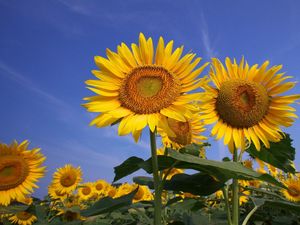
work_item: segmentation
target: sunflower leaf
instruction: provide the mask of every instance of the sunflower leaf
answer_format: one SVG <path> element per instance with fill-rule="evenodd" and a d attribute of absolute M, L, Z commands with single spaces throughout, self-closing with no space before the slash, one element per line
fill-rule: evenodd
<path fill-rule="evenodd" d="M 132 192 L 128 194 L 118 198 L 112 199 L 114 198 L 108 197 L 103 198 L 96 202 L 90 207 L 81 211 L 81 215 L 84 216 L 88 217 L 89 216 L 93 216 L 105 213 L 112 212 L 118 209 L 132 204 L 132 200 L 136 193 L 138 189 L 138 188 Z"/>
<path fill-rule="evenodd" d="M 162 155 L 158 155 L 158 169 L 161 171 L 172 167 L 176 168 L 185 169 L 191 169 L 205 173 L 216 178 L 220 182 L 224 183 L 230 179 L 234 178 L 239 179 L 249 180 L 256 179 L 271 183 L 282 188 L 286 188 L 283 184 L 271 176 L 267 174 L 261 174 L 248 168 L 244 167 L 241 163 L 233 162 L 219 162 L 219 161 L 203 159 L 192 155 L 187 154 L 183 154 L 168 148 L 169 156 Z M 145 170 L 148 174 L 152 174 L 152 159 L 150 158 L 145 161 L 143 159 L 135 157 L 131 157 L 115 168 L 115 176 L 114 181 L 118 180 L 141 169 Z"/>
<path fill-rule="evenodd" d="M 216 181 L 214 178 L 207 174 L 203 173 L 197 173 L 192 175 L 184 174 L 177 174 L 172 177 L 171 180 L 165 180 L 163 189 L 165 190 L 178 191 L 190 193 L 194 195 L 201 195 L 206 196 L 211 194 L 222 188 L 225 184 L 222 182 Z M 148 177 L 140 176 L 139 177 L 135 177 L 134 176 L 133 181 L 141 185 L 147 185 L 150 189 L 154 189 L 153 179 Z"/>
<path fill-rule="evenodd" d="M 271 165 L 284 171 L 284 172 L 295 173 L 295 169 L 292 165 L 292 161 L 296 160 L 295 159 L 295 149 L 292 145 L 292 139 L 291 139 L 289 134 L 285 134 L 285 137 L 279 142 L 270 142 L 270 147 L 268 150 L 263 144 L 260 150 L 258 152 L 253 144 L 247 149 L 246 150 L 253 158 L 257 158 Z"/>
<path fill-rule="evenodd" d="M 113 182 L 114 182 L 135 172 L 140 169 L 139 163 L 144 162 L 144 160 L 140 158 L 136 157 L 131 157 L 126 160 L 120 165 L 116 167 L 114 167 L 114 171 L 115 175 Z"/>
<path fill-rule="evenodd" d="M 1 206 L 0 204 L 0 215 L 3 214 L 15 214 L 22 211 L 26 211 L 29 207 L 28 205 L 22 203 L 14 202 L 9 205 L 7 206 Z"/>

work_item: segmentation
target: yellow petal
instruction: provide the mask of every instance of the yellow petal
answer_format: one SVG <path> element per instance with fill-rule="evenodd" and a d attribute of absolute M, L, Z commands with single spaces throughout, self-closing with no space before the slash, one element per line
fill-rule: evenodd
<path fill-rule="evenodd" d="M 164 56 L 164 41 L 162 37 L 160 37 L 157 45 L 155 59 L 155 64 L 160 65 L 162 65 Z"/>
<path fill-rule="evenodd" d="M 118 135 L 123 136 L 129 134 L 132 130 L 133 127 L 131 126 L 134 124 L 130 123 L 130 122 L 133 117 L 133 114 L 132 114 L 128 115 L 129 116 L 123 118 L 120 123 L 118 129 Z"/>
<path fill-rule="evenodd" d="M 180 121 L 185 122 L 186 120 L 184 116 L 180 113 L 174 110 L 173 111 L 171 107 L 167 107 L 169 108 L 165 108 L 160 111 L 160 113 L 170 118 Z"/>
<path fill-rule="evenodd" d="M 258 151 L 260 150 L 260 142 L 258 138 L 252 128 L 251 127 L 247 129 L 252 141 L 253 141 L 253 142 L 255 146 Z"/>
<path fill-rule="evenodd" d="M 132 135 L 136 143 L 137 143 L 140 138 L 140 136 L 142 132 L 142 130 L 133 130 Z"/>
<path fill-rule="evenodd" d="M 231 126 L 227 126 L 224 138 L 224 145 L 227 145 L 232 138 L 232 132 L 233 128 Z"/>
<path fill-rule="evenodd" d="M 151 131 L 154 132 L 156 127 L 158 123 L 158 119 L 159 119 L 157 114 L 149 114 L 148 117 L 148 124 Z"/>

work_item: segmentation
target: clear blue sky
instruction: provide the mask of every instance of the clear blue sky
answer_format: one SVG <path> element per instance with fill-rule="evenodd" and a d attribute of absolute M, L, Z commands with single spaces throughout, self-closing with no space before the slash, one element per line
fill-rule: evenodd
<path fill-rule="evenodd" d="M 101 178 L 111 181 L 113 177 L 113 167 L 133 155 L 146 158 L 150 155 L 147 134 L 144 134 L 139 144 L 135 144 L 131 137 L 117 137 L 116 128 L 99 129 L 87 126 L 93 116 L 80 106 L 83 102 L 82 98 L 92 94 L 85 87 L 84 81 L 93 77 L 90 71 L 96 68 L 93 61 L 95 55 L 105 55 L 106 47 L 114 50 L 120 42 L 130 43 L 137 42 L 139 31 L 157 40 L 161 34 L 166 40 L 174 40 L 176 46 L 184 44 L 186 52 L 191 50 L 206 60 L 215 55 L 223 60 L 226 56 L 240 58 L 244 55 L 250 64 L 261 63 L 265 60 L 270 60 L 272 65 L 283 64 L 283 70 L 299 81 L 300 73 L 300 1 L 292 1 L 198 1 L 176 0 L 160 1 L 128 0 L 124 1 L 70 0 L 30 0 L 26 1 L 8 0 L 0 0 L 0 100 L 1 104 L 0 117 L 0 140 L 8 144 L 15 139 L 19 141 L 29 139 L 32 147 L 40 146 L 47 157 L 46 164 L 48 168 L 47 176 L 40 181 L 41 188 L 35 193 L 39 196 L 44 195 L 52 174 L 56 168 L 68 163 L 82 167 L 85 181 L 92 181 Z M 227 153 L 222 144 L 214 143 L 208 154 L 209 158 L 220 159 Z M 293 127 L 286 129 L 292 136 L 296 148 L 300 151 L 300 141 L 298 137 L 300 132 L 300 123 L 298 119 Z M 300 93 L 300 83 L 293 92 Z M 298 153 L 296 163 L 300 163 L 300 153 Z M 299 115 L 300 108 L 298 104 L 297 109 Z"/>

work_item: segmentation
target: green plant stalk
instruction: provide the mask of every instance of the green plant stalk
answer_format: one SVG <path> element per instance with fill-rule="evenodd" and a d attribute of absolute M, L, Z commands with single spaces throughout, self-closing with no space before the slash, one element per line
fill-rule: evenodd
<path fill-rule="evenodd" d="M 233 195 L 232 202 L 232 216 L 233 214 L 232 220 L 232 224 L 234 225 L 238 225 L 239 223 L 239 188 L 238 179 L 233 179 L 232 187 L 233 187 L 232 191 Z M 237 149 L 238 148 L 234 147 L 233 160 L 234 162 L 238 162 L 238 158 Z"/>
<path fill-rule="evenodd" d="M 252 215 L 253 215 L 258 208 L 258 206 L 255 206 L 248 214 L 244 220 L 242 224 L 243 225 L 247 225 L 247 223 Z"/>
<path fill-rule="evenodd" d="M 231 213 L 229 205 L 228 194 L 228 187 L 226 187 L 226 190 L 223 186 L 222 190 L 225 202 L 225 207 L 227 215 L 227 217 L 228 225 L 232 225 Z"/>
<path fill-rule="evenodd" d="M 161 225 L 161 217 L 162 205 L 161 198 L 160 183 L 160 179 L 158 169 L 158 165 L 157 154 L 156 143 L 155 130 L 153 133 L 150 129 L 150 142 L 151 146 L 152 166 L 153 172 L 154 188 L 155 192 L 154 199 L 154 225 Z"/>

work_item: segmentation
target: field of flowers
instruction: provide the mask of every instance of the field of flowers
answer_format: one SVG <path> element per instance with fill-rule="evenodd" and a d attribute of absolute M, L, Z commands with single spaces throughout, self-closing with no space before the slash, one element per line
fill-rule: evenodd
<path fill-rule="evenodd" d="M 284 94 L 296 85 L 282 70 L 282 65 L 270 66 L 269 60 L 260 65 L 249 65 L 243 57 L 240 62 L 227 58 L 223 64 L 218 58 L 212 58 L 210 62 L 204 62 L 192 52 L 183 55 L 183 46 L 173 49 L 173 41 L 166 43 L 161 36 L 155 47 L 151 38 L 147 38 L 141 33 L 137 44 L 133 43 L 129 46 L 123 43 L 118 46 L 116 53 L 107 48 L 106 57 L 96 56 L 94 61 L 99 69 L 92 71 L 96 78 L 86 81 L 87 86 L 95 95 L 84 98 L 84 107 L 89 111 L 97 114 L 89 125 L 99 127 L 118 126 L 118 134 L 122 136 L 131 134 L 137 143 L 144 129 L 149 129 L 150 143 L 148 160 L 133 156 L 114 168 L 115 177 L 112 183 L 100 178 L 94 181 L 83 182 L 81 168 L 68 164 L 57 169 L 48 188 L 48 195 L 41 199 L 34 198 L 34 190 L 39 179 L 45 175 L 46 169 L 43 164 L 47 159 L 39 148 L 29 148 L 29 142 L 0 143 L 0 224 L 37 225 L 81 224 L 102 225 L 116 224 L 140 225 L 144 224 L 163 225 L 193 225 L 202 224 L 257 225 L 278 224 L 293 225 L 300 224 L 300 174 L 294 164 L 296 151 L 292 146 L 292 137 L 282 131 L 282 127 L 291 127 L 297 116 L 292 104 L 299 104 L 300 94 Z M 207 159 L 206 150 L 210 146 L 203 132 L 211 126 L 211 134 L 218 142 L 222 139 L 232 157 L 218 161 Z M 134 177 L 132 183 L 121 183 L 117 181 L 139 170 L 143 170 L 149 175 Z M 209 67 L 209 75 L 202 75 L 203 70 Z M 156 143 L 161 140 L 162 145 Z"/>

